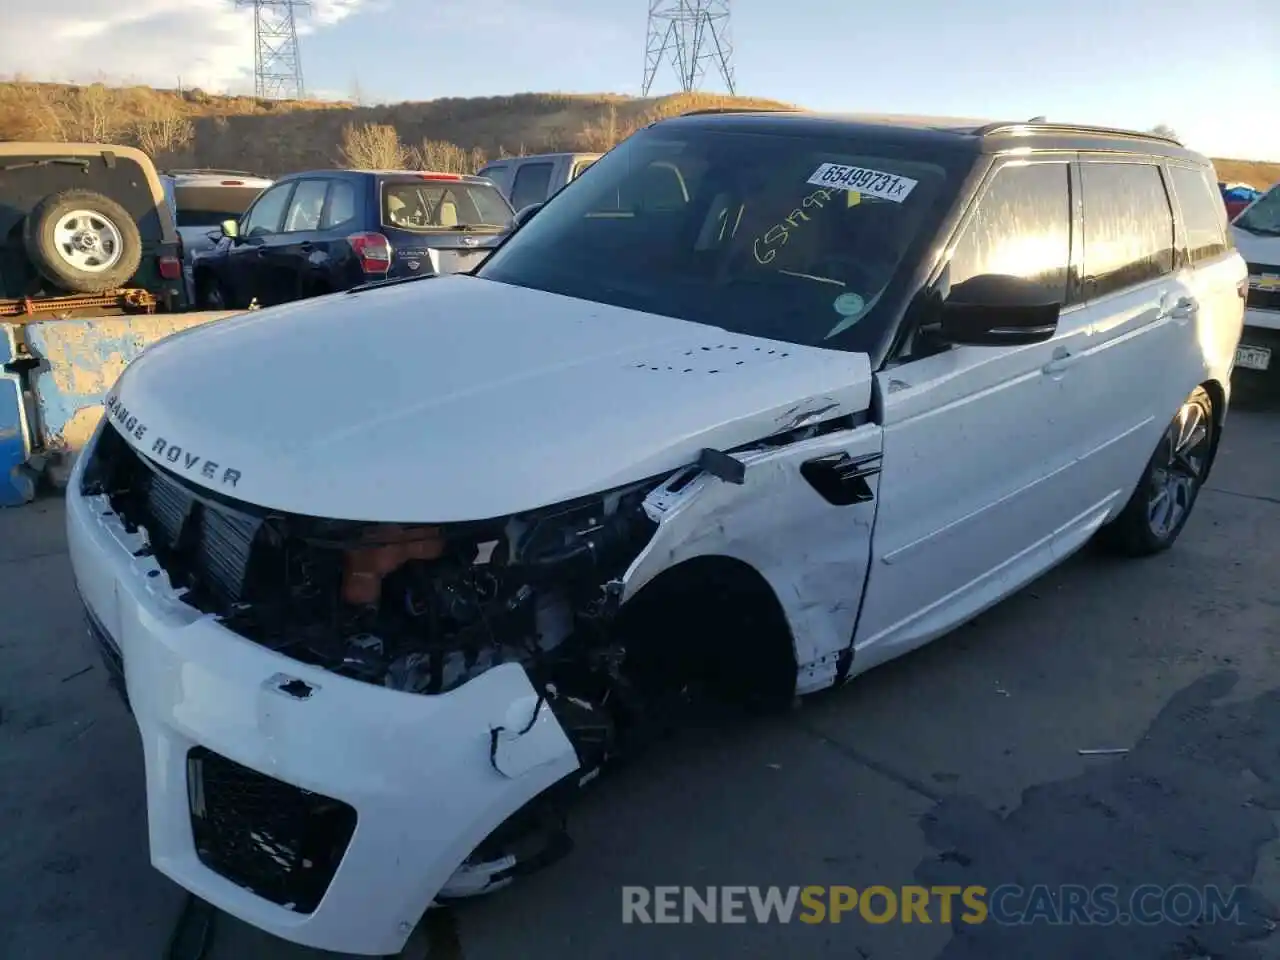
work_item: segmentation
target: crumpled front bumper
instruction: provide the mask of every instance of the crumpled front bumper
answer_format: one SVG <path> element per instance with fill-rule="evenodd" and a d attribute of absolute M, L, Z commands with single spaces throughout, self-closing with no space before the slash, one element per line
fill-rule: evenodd
<path fill-rule="evenodd" d="M 192 893 L 254 926 L 306 946 L 358 954 L 397 954 L 422 912 L 478 843 L 529 800 L 579 767 L 577 757 L 563 730 L 518 665 L 502 664 L 444 696 L 410 695 L 353 681 L 278 655 L 232 633 L 179 600 L 153 558 L 134 556 L 142 540 L 124 530 L 105 498 L 81 496 L 79 467 L 68 484 L 67 517 L 70 552 L 79 589 L 92 617 L 119 647 L 129 699 L 144 747 L 150 848 L 153 865 Z M 355 830 L 316 908 L 305 914 L 256 894 L 205 865 L 194 843 L 191 808 L 212 802 L 187 774 L 193 750 L 271 778 L 290 797 L 305 796 L 294 787 L 345 803 L 355 811 Z"/>

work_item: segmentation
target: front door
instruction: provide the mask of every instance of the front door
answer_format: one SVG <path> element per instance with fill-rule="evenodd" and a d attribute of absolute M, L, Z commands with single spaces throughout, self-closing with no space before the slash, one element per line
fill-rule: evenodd
<path fill-rule="evenodd" d="M 282 303 L 310 296 L 319 289 L 311 268 L 313 259 L 317 257 L 322 243 L 321 222 L 329 180 L 307 179 L 299 181 L 290 201 L 281 233 L 268 244 L 263 261 L 263 287 L 271 303 Z"/>
<path fill-rule="evenodd" d="M 259 306 L 266 306 L 272 302 L 267 293 L 267 259 L 272 242 L 279 237 L 283 219 L 296 182 L 288 181 L 267 189 L 246 213 L 239 226 L 239 236 L 233 241 L 229 250 L 227 275 L 233 300 L 237 306 L 245 307 L 256 300 Z"/>
<path fill-rule="evenodd" d="M 992 170 L 952 249 L 946 273 L 952 286 L 979 274 L 1009 274 L 1042 281 L 1065 304 L 1056 337 L 1040 344 L 1008 347 L 955 346 L 933 350 L 918 342 L 878 374 L 884 452 L 871 565 L 855 638 L 855 671 L 917 647 L 985 608 L 1053 562 L 1055 532 L 1072 521 L 1068 495 L 1074 476 L 1062 442 L 1080 429 L 1071 399 L 1074 371 L 1066 361 L 1077 331 L 1075 297 L 1070 155 L 1028 162 L 1005 162 Z"/>

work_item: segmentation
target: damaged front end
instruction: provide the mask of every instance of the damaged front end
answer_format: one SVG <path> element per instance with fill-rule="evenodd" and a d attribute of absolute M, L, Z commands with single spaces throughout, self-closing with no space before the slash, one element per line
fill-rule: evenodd
<path fill-rule="evenodd" d="M 494 520 L 436 525 L 414 525 L 326 520 L 263 509 L 199 489 L 139 456 L 110 424 L 104 428 L 83 476 L 82 493 L 105 496 L 131 533 L 143 529 L 150 552 L 184 602 L 213 617 L 236 634 L 283 655 L 359 681 L 412 694 L 443 695 L 500 664 L 520 664 L 538 696 L 531 713 L 507 724 L 532 726 L 543 709 L 550 709 L 577 754 L 580 768 L 497 830 L 463 865 L 441 895 L 454 896 L 485 892 L 563 852 L 562 799 L 592 779 L 639 724 L 642 699 L 630 688 L 624 669 L 626 650 L 611 626 L 621 604 L 623 575 L 658 529 L 641 505 L 659 480 L 641 482 L 565 504 Z M 502 776 L 514 776 L 502 763 L 502 737 L 524 732 L 493 727 L 489 761 Z"/>

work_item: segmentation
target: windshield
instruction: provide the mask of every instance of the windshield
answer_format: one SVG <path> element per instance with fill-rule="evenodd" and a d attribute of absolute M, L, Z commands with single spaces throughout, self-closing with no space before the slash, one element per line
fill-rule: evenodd
<path fill-rule="evenodd" d="M 810 138 L 677 125 L 642 130 L 609 153 L 551 200 L 476 271 L 483 278 L 715 326 L 740 333 L 796 343 L 870 352 L 883 334 L 901 265 L 914 263 L 940 222 L 973 156 L 937 137 L 903 137 L 904 142 L 880 142 L 833 127 L 830 135 Z"/>
<path fill-rule="evenodd" d="M 444 230 L 471 230 L 499 232 L 509 227 L 513 214 L 510 206 L 493 185 L 463 182 L 410 180 L 384 183 L 382 190 L 383 222 L 385 226 L 416 232 L 434 232 Z"/>
<path fill-rule="evenodd" d="M 1233 225 L 1242 229 L 1259 235 L 1280 236 L 1280 185 L 1276 185 L 1243 212 L 1234 220 Z"/>

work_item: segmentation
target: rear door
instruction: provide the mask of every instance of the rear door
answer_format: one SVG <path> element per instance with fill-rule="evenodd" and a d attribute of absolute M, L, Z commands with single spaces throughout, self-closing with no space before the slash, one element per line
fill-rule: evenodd
<path fill-rule="evenodd" d="M 1064 360 L 1075 392 L 1071 401 L 1079 418 L 1069 446 L 1081 484 L 1073 489 L 1080 510 L 1099 503 L 1118 510 L 1132 491 L 1163 430 L 1202 375 L 1203 365 L 1196 333 L 1200 305 L 1190 282 L 1193 272 L 1181 263 L 1171 201 L 1160 160 L 1107 154 L 1082 154 L 1078 168 L 1083 216 L 1083 293 L 1085 303 L 1077 333 Z"/>
<path fill-rule="evenodd" d="M 1236 253 L 1223 206 L 1219 203 L 1209 169 L 1169 160 L 1165 168 L 1176 200 L 1188 273 L 1187 281 L 1191 295 L 1198 307 L 1195 318 L 1196 344 L 1209 354 L 1207 359 L 1211 368 L 1224 368 L 1232 362 L 1244 323 L 1244 306 L 1239 287 L 1247 273 Z"/>

